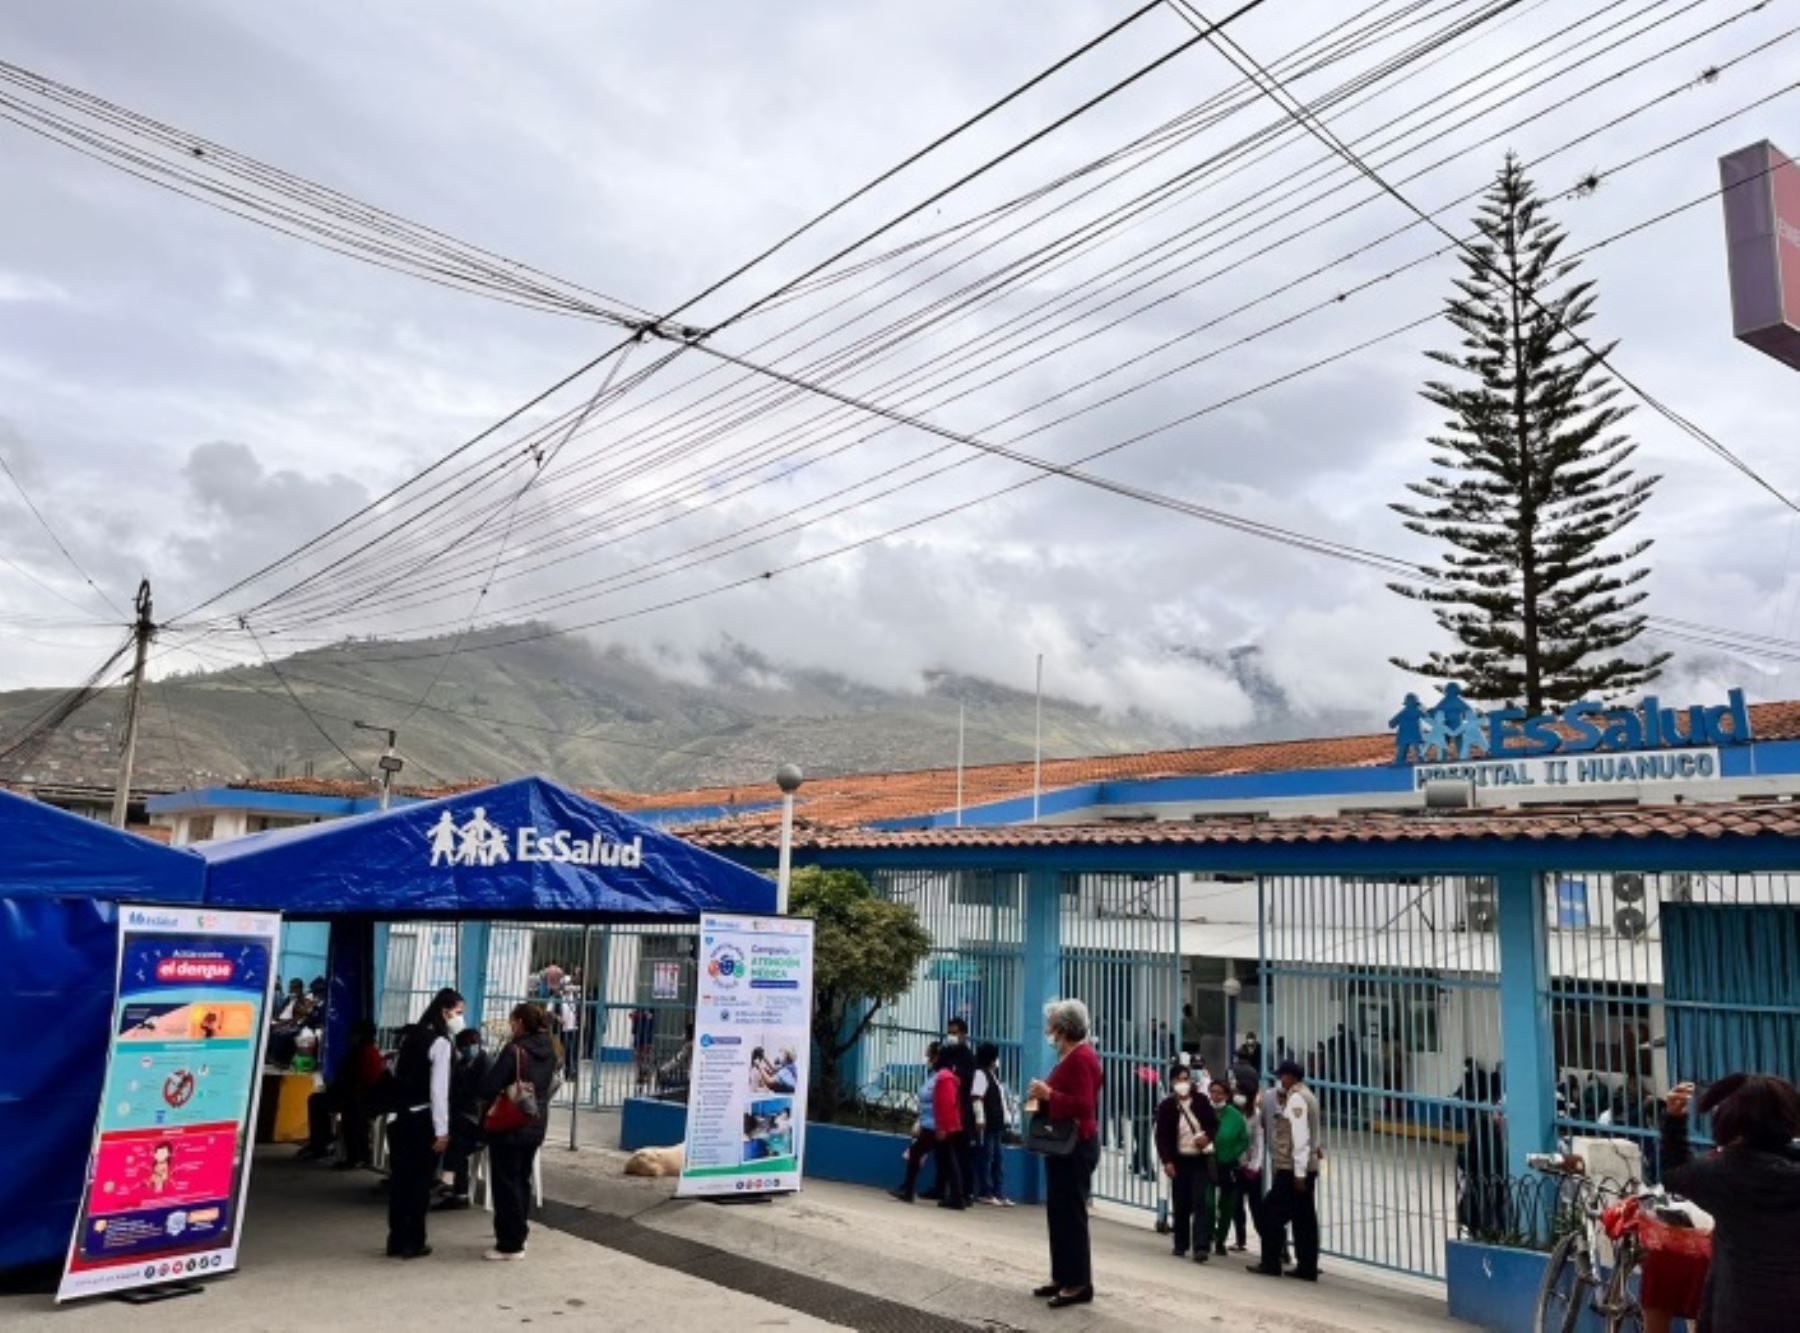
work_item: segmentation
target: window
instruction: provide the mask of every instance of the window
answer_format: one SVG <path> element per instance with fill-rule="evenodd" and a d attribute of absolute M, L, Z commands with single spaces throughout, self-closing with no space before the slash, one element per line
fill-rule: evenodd
<path fill-rule="evenodd" d="M 1590 924 L 1588 887 L 1584 879 L 1565 878 L 1558 881 L 1556 888 L 1556 926 L 1560 929 L 1586 929 Z"/>
<path fill-rule="evenodd" d="M 189 817 L 188 822 L 187 842 L 192 843 L 205 842 L 214 838 L 215 834 L 216 816 L 209 814 Z"/>

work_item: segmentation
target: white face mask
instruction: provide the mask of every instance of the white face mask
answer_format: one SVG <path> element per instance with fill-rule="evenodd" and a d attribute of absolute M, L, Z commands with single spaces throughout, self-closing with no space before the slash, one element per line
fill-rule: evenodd
<path fill-rule="evenodd" d="M 464 1015 L 459 1012 L 447 1016 L 446 1025 L 451 1036 L 455 1036 L 464 1030 L 466 1023 Z"/>
<path fill-rule="evenodd" d="M 1060 1049 L 1060 1043 L 1056 1034 L 1052 1033 L 1045 1033 L 1045 1039 L 1048 1045 L 1055 1049 Z"/>
<path fill-rule="evenodd" d="M 1182 1099 L 1186 1099 L 1190 1096 L 1192 1087 L 1191 1083 L 1186 1081 L 1181 1081 L 1173 1084 L 1172 1089 L 1175 1096 Z"/>
<path fill-rule="evenodd" d="M 960 1044 L 962 1040 L 961 1036 L 953 1033 L 945 1035 L 945 1044 L 951 1046 L 955 1046 Z"/>
<path fill-rule="evenodd" d="M 1223 1109 L 1227 1103 L 1221 1099 L 1216 1099 L 1212 1102 L 1216 1109 Z"/>
<path fill-rule="evenodd" d="M 1238 1094 L 1233 1099 L 1235 1104 L 1241 1107 L 1247 1105 L 1248 1097 L 1243 1094 Z"/>

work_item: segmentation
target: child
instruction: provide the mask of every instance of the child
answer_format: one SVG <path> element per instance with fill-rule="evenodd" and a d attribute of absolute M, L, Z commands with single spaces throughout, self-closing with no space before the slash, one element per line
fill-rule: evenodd
<path fill-rule="evenodd" d="M 1009 1125 L 1005 1093 L 998 1068 L 999 1048 L 993 1042 L 984 1042 L 977 1048 L 977 1067 L 972 1086 L 972 1098 L 975 1121 L 974 1131 L 979 1133 L 975 1159 L 975 1177 L 971 1187 L 976 1202 L 1005 1207 L 1014 1206 L 1004 1195 L 1002 1142 Z"/>
<path fill-rule="evenodd" d="M 896 1199 L 909 1204 L 914 1201 L 918 1175 L 925 1159 L 932 1152 L 936 1142 L 936 1108 L 935 1091 L 939 1073 L 937 1066 L 941 1043 L 934 1040 L 928 1044 L 925 1054 L 926 1076 L 917 1095 L 918 1118 L 913 1137 L 905 1154 L 906 1170 L 902 1185 L 889 1193 Z"/>

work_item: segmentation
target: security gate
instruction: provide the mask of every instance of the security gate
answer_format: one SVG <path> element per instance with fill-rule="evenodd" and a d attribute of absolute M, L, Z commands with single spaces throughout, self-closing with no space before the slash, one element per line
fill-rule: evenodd
<path fill-rule="evenodd" d="M 1288 1057 L 1300 1062 L 1321 1105 L 1325 1154 L 1317 1201 L 1324 1253 L 1441 1280 L 1445 1272 L 1445 1244 L 1460 1228 L 1481 1233 L 1505 1222 L 1492 1214 L 1490 1184 L 1506 1170 L 1500 1146 L 1502 1066 L 1496 883 L 1484 877 L 1405 877 L 1273 876 L 1261 880 L 1264 1062 L 1270 1071 Z"/>
<path fill-rule="evenodd" d="M 1179 876 L 1145 874 L 1065 874 L 1061 880 L 1060 933 L 1060 992 L 1085 1001 L 1093 1023 L 1092 1039 L 1105 1073 L 1100 1106 L 1101 1158 L 1091 1186 L 1095 1198 L 1139 1208 L 1161 1208 L 1166 1200 L 1154 1140 L 1154 1110 L 1167 1088 L 1166 1071 L 1179 1052 L 1180 1007 Z"/>

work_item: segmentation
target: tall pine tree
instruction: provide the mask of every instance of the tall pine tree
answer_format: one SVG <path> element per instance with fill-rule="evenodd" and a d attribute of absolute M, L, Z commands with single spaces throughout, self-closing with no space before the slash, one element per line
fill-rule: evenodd
<path fill-rule="evenodd" d="M 1640 559 L 1652 542 L 1623 538 L 1660 478 L 1636 476 L 1626 464 L 1637 447 L 1617 428 L 1630 409 L 1613 403 L 1619 392 L 1598 365 L 1611 346 L 1587 352 L 1571 334 L 1593 319 L 1593 283 L 1569 280 L 1578 263 L 1558 258 L 1566 236 L 1549 219 L 1517 160 L 1509 155 L 1478 212 L 1479 239 L 1472 241 L 1446 315 L 1463 336 L 1460 351 L 1428 354 L 1461 374 L 1455 381 L 1428 381 L 1424 397 L 1450 414 L 1444 434 L 1432 436 L 1434 474 L 1407 487 L 1419 501 L 1392 505 L 1410 530 L 1448 545 L 1432 585 L 1389 585 L 1402 596 L 1431 604 L 1439 625 L 1458 641 L 1456 649 L 1394 664 L 1442 682 L 1459 681 L 1472 700 L 1519 704 L 1535 714 L 1586 697 L 1616 697 L 1656 679 L 1669 654 L 1623 654 L 1644 628 L 1642 581 L 1650 570 Z"/>

